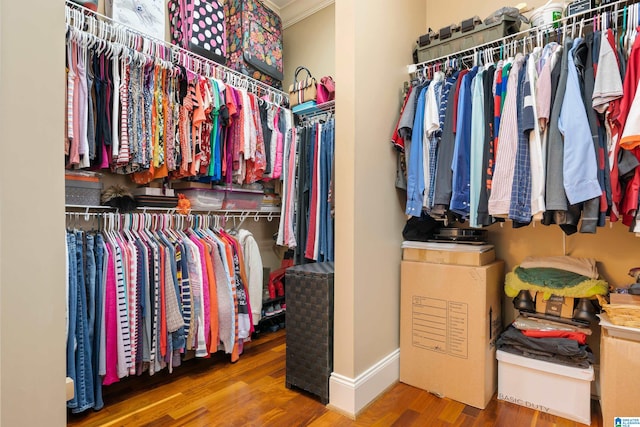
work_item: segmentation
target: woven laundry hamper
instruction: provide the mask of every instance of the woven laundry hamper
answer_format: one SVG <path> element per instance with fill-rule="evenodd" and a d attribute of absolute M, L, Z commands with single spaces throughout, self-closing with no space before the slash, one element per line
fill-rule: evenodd
<path fill-rule="evenodd" d="M 287 311 L 286 384 L 287 388 L 297 388 L 317 396 L 323 404 L 329 403 L 329 380 L 333 367 L 333 311 L 334 263 L 330 262 L 306 264 L 289 268 L 286 272 Z"/>

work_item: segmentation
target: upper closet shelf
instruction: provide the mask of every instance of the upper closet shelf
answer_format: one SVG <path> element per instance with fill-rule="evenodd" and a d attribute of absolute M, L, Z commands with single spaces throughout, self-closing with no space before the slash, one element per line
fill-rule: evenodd
<path fill-rule="evenodd" d="M 264 208 L 252 210 L 231 209 L 223 210 L 201 210 L 191 209 L 190 214 L 208 214 L 229 217 L 234 217 L 238 218 L 242 217 L 267 218 L 279 217 L 281 213 L 281 207 L 264 207 Z M 98 210 L 97 214 L 110 212 L 117 213 L 119 209 L 108 206 L 99 206 L 75 205 L 65 204 L 66 213 L 70 215 L 76 214 L 80 215 L 87 214 Z M 132 213 L 160 213 L 177 214 L 177 208 L 155 207 L 150 207 L 140 206 Z"/>
<path fill-rule="evenodd" d="M 564 34 L 581 34 L 585 25 L 591 25 L 595 28 L 606 28 L 611 25 L 616 26 L 621 12 L 626 20 L 627 13 L 626 6 L 637 2 L 637 0 L 619 0 L 556 20 L 555 22 L 534 27 L 485 43 L 477 45 L 471 48 L 462 50 L 427 61 L 408 65 L 407 70 L 409 74 L 425 73 L 438 64 L 444 63 L 445 67 L 449 61 L 471 61 L 476 62 L 485 58 L 494 58 L 496 54 L 505 57 L 513 55 L 518 51 L 531 51 L 535 45 L 541 45 L 545 36 L 553 33 Z M 636 25 L 640 25 L 640 17 L 636 17 Z M 612 12 L 611 16 L 603 12 Z M 629 24 L 629 28 L 634 28 L 633 24 Z"/>
<path fill-rule="evenodd" d="M 270 102 L 283 106 L 288 94 L 250 77 L 176 45 L 153 37 L 70 1 L 66 0 L 65 16 L 68 33 L 82 43 L 91 46 L 99 43 L 100 48 L 112 55 L 126 55 L 133 60 L 152 61 L 168 67 L 175 65 L 181 65 L 187 70 L 200 75 L 221 80 L 228 84 L 237 88 L 241 88 L 253 93 L 260 97 L 267 96 Z"/>
<path fill-rule="evenodd" d="M 302 119 L 302 120 L 314 118 L 314 117 L 324 115 L 331 115 L 335 113 L 335 99 L 321 104 L 314 104 L 309 106 L 309 108 L 304 109 L 294 112 L 298 118 Z"/>

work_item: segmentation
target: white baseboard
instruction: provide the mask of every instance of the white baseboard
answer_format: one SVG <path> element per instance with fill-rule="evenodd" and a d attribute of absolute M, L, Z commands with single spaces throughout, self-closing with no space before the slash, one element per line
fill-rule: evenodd
<path fill-rule="evenodd" d="M 335 372 L 331 374 L 329 386 L 329 395 L 330 401 L 329 406 L 333 409 L 355 419 L 358 413 L 374 400 L 382 393 L 395 383 L 399 381 L 399 362 L 400 350 L 397 349 L 374 365 L 355 379 L 349 378 Z"/>

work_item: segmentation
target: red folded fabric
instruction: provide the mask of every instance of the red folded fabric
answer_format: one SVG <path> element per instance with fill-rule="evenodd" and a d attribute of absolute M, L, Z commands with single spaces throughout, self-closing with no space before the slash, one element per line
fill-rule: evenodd
<path fill-rule="evenodd" d="M 567 338 L 572 339 L 583 345 L 586 343 L 586 334 L 581 332 L 563 331 L 556 331 L 534 330 L 522 330 L 521 332 L 526 336 L 534 338 Z"/>

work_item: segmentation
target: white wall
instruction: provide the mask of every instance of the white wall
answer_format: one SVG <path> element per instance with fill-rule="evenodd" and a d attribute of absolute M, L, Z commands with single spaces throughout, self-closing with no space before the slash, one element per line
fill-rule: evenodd
<path fill-rule="evenodd" d="M 0 299 L 0 385 L 1 407 L 0 424 L 4 426 L 63 426 L 66 420 L 65 397 L 65 313 L 64 188 L 62 171 L 64 124 L 62 110 L 64 103 L 64 2 L 60 0 L 36 0 L 28 2 L 0 0 Z"/>
<path fill-rule="evenodd" d="M 285 29 L 283 42 L 284 48 L 283 58 L 285 68 L 283 86 L 286 92 L 294 79 L 294 74 L 296 67 L 301 65 L 307 67 L 318 81 L 324 76 L 329 75 L 334 76 L 335 70 L 335 4 L 332 4 L 299 22 Z M 303 72 L 302 77 L 307 76 Z"/>

